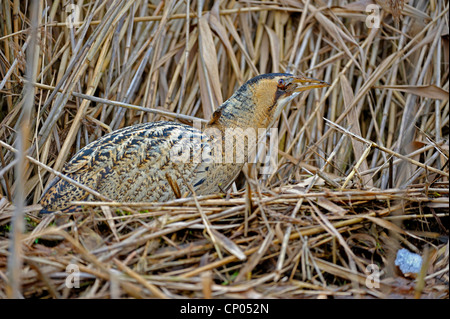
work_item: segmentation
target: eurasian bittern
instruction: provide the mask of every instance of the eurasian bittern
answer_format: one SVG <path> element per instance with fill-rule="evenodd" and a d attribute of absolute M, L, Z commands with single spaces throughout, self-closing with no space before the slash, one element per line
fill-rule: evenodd
<path fill-rule="evenodd" d="M 236 178 L 245 163 L 233 163 L 217 160 L 214 137 L 188 125 L 172 122 L 161 121 L 136 125 L 117 130 L 104 136 L 81 149 L 75 155 L 63 168 L 63 174 L 113 200 L 121 202 L 164 201 L 191 194 L 193 189 L 196 195 L 212 194 L 226 190 Z M 302 76 L 294 76 L 290 74 L 276 73 L 257 76 L 246 82 L 226 101 L 214 113 L 206 128 L 222 133 L 221 143 L 227 129 L 258 129 L 270 127 L 278 117 L 286 104 L 303 91 L 329 86 L 326 82 Z M 40 201 L 43 208 L 41 212 L 64 211 L 74 211 L 80 207 L 70 205 L 71 201 L 93 200 L 92 194 L 63 179 L 56 177 L 45 191 Z M 200 160 L 195 161 L 192 155 L 196 149 L 202 155 Z M 183 154 L 188 154 L 187 160 L 180 160 Z M 229 152 L 229 148 L 222 148 L 222 153 Z"/>

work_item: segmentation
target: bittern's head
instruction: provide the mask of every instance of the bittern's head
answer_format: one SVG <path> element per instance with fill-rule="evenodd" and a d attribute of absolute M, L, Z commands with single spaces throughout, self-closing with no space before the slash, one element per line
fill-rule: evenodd
<path fill-rule="evenodd" d="M 295 76 L 291 74 L 281 73 L 272 73 L 257 76 L 251 79 L 244 84 L 218 109 L 213 117 L 212 123 L 215 116 L 217 119 L 221 116 L 235 123 L 236 126 L 248 126 L 269 127 L 280 114 L 282 110 L 288 103 L 302 92 L 315 88 L 326 87 L 330 85 L 327 82 L 303 76 Z"/>
<path fill-rule="evenodd" d="M 329 84 L 323 81 L 303 76 L 295 76 L 291 74 L 265 74 L 249 81 L 251 89 L 253 92 L 253 96 L 256 107 L 256 112 L 266 112 L 270 119 L 270 123 L 277 119 L 284 107 L 297 96 L 303 92 L 315 88 L 319 88 L 329 86 Z"/>

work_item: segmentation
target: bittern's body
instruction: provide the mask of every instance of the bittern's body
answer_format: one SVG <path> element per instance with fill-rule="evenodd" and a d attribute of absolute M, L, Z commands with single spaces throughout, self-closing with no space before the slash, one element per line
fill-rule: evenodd
<path fill-rule="evenodd" d="M 207 127 L 210 134 L 190 126 L 173 122 L 157 122 L 141 124 L 121 129 L 106 135 L 81 149 L 63 168 L 63 174 L 113 200 L 124 202 L 153 201 L 165 201 L 191 194 L 193 189 L 196 195 L 212 194 L 226 190 L 236 178 L 247 157 L 241 162 L 226 162 L 225 156 L 227 152 L 236 153 L 236 149 L 216 148 L 217 142 L 222 143 L 228 129 L 257 129 L 270 127 L 288 102 L 301 92 L 312 88 L 328 86 L 325 82 L 303 77 L 296 77 L 289 74 L 266 74 L 251 79 L 242 86 L 226 101 L 217 109 Z M 40 202 L 43 207 L 42 212 L 60 211 L 73 211 L 79 207 L 71 206 L 70 202 L 94 199 L 90 193 L 60 178 L 55 178 L 44 193 Z"/>

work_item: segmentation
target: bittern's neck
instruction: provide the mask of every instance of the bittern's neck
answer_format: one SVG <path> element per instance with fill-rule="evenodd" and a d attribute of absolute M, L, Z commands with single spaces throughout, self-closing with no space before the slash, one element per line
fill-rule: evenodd
<path fill-rule="evenodd" d="M 245 94 L 248 92 L 241 92 L 237 91 L 215 111 L 208 126 L 217 128 L 221 130 L 228 128 L 241 128 L 243 129 L 252 128 L 256 129 L 261 128 L 267 128 L 271 121 L 272 110 L 270 105 L 265 105 L 259 101 L 255 101 L 253 96 L 250 94 Z"/>

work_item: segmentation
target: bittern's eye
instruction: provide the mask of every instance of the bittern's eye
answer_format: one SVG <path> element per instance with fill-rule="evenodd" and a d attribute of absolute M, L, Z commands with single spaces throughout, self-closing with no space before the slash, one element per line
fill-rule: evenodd
<path fill-rule="evenodd" d="M 287 85 L 287 83 L 284 79 L 280 79 L 279 78 L 277 87 L 280 89 L 285 90 Z"/>

